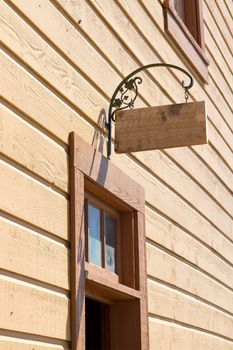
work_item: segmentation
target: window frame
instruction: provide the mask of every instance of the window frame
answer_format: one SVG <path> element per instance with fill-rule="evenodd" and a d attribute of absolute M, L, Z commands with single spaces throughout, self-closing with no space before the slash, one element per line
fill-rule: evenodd
<path fill-rule="evenodd" d="M 163 4 L 164 14 L 164 22 L 165 30 L 171 39 L 172 39 L 182 52 L 194 69 L 198 74 L 202 81 L 208 84 L 208 69 L 209 61 L 205 53 L 204 28 L 203 11 L 202 4 L 202 0 L 197 0 L 195 5 L 196 9 L 196 19 L 198 35 L 198 40 L 195 39 L 183 21 L 178 14 L 173 4 L 173 0 L 164 0 Z M 189 12 L 186 7 L 186 15 L 188 11 Z"/>
<path fill-rule="evenodd" d="M 71 257 L 70 261 L 71 307 L 71 350 L 85 350 L 85 297 L 92 297 L 100 301 L 111 304 L 114 318 L 118 317 L 126 312 L 132 316 L 132 324 L 124 317 L 117 327 L 122 337 L 117 337 L 113 331 L 113 340 L 120 346 L 119 342 L 125 342 L 123 346 L 129 341 L 133 342 L 133 349 L 138 350 L 148 350 L 149 346 L 148 335 L 147 283 L 146 266 L 145 215 L 145 189 L 134 181 L 99 152 L 87 143 L 78 135 L 72 132 L 69 137 L 70 147 L 70 194 L 71 204 L 70 208 L 71 218 Z M 133 286 L 124 285 L 115 280 L 109 280 L 109 274 L 115 274 L 85 261 L 85 232 L 84 228 L 85 190 L 92 193 L 121 212 L 124 229 L 130 229 L 133 225 L 134 239 L 134 265 L 126 264 L 126 276 L 129 269 L 135 269 L 134 280 L 128 282 Z M 132 341 L 130 336 L 126 331 L 132 334 Z M 127 240 L 131 239 L 130 234 Z M 135 336 L 135 328 L 137 336 Z"/>

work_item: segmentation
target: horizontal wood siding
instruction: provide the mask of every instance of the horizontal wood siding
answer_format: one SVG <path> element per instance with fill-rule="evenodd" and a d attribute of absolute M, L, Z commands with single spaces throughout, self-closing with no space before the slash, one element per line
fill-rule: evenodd
<path fill-rule="evenodd" d="M 146 198 L 147 267 L 148 279 L 148 316 L 150 332 L 150 350 L 188 350 L 204 349 L 233 350 L 233 196 L 233 167 L 232 106 L 233 84 L 232 9 L 227 0 L 203 1 L 206 54 L 209 60 L 209 85 L 204 85 L 164 31 L 162 0 L 101 0 L 1 0 L 0 5 L 0 63 L 1 71 L 0 94 L 0 193 L 1 212 L 0 231 L 0 348 L 6 350 L 70 350 L 70 292 L 69 247 L 70 243 L 69 210 L 68 135 L 72 130 L 106 155 L 106 134 L 105 123 L 110 99 L 115 88 L 122 78 L 141 65 L 158 62 L 175 64 L 190 71 L 195 76 L 195 83 L 190 92 L 190 101 L 206 101 L 210 145 L 177 148 L 123 155 L 112 154 L 112 162 L 145 188 Z M 143 107 L 185 102 L 180 81 L 184 78 L 181 73 L 171 69 L 156 69 L 141 74 L 143 83 L 136 106 Z"/>

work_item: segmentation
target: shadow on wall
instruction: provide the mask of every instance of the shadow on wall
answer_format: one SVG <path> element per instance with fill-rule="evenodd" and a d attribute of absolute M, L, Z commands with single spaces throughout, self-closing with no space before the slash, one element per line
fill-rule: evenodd
<path fill-rule="evenodd" d="M 91 164 L 89 176 L 91 176 L 94 163 L 95 159 L 96 152 L 98 151 L 103 154 L 105 141 L 105 138 L 102 131 L 100 130 L 106 130 L 106 122 L 107 118 L 106 117 L 106 113 L 104 109 L 102 109 L 99 115 L 97 123 L 99 130 L 95 130 L 92 142 L 91 146 L 92 145 L 95 149 L 95 150 L 93 154 L 92 164 Z M 100 161 L 98 173 L 97 178 L 97 182 L 102 185 L 106 184 L 105 183 L 107 173 L 108 169 L 108 160 L 106 157 L 102 156 Z"/>

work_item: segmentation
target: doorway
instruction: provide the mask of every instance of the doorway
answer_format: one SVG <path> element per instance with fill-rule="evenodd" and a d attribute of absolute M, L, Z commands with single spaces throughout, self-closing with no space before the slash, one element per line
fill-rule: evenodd
<path fill-rule="evenodd" d="M 86 297 L 85 309 L 86 317 L 86 350 L 111 350 L 110 341 L 110 326 L 109 309 L 109 305 L 100 302 Z"/>

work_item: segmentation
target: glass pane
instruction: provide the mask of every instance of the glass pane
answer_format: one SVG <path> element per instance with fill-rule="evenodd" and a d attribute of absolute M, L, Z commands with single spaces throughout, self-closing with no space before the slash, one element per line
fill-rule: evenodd
<path fill-rule="evenodd" d="M 184 4 L 184 0 L 174 0 L 174 6 L 180 18 L 184 21 L 185 21 L 185 17 Z"/>
<path fill-rule="evenodd" d="M 116 228 L 117 224 L 116 219 L 115 219 L 110 215 L 106 212 L 105 213 L 105 230 L 106 250 L 106 254 L 105 252 L 106 258 L 105 260 L 106 268 L 112 272 L 116 272 Z"/>
<path fill-rule="evenodd" d="M 101 241 L 101 213 L 100 209 L 90 204 L 88 204 L 88 231 L 89 237 L 88 235 L 89 251 L 89 262 L 95 264 L 99 266 L 102 266 L 102 262 Z"/>

